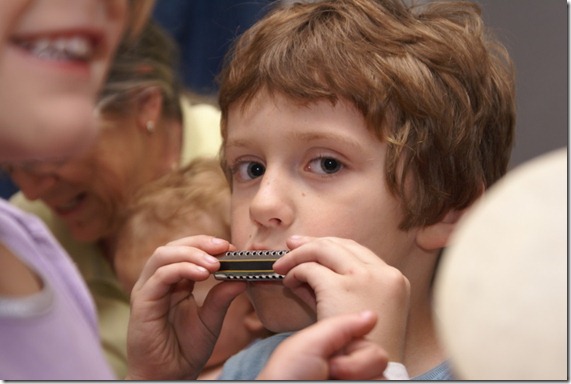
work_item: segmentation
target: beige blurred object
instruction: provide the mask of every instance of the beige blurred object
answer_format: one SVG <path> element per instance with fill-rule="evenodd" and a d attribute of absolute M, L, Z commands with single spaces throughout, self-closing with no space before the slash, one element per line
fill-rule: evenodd
<path fill-rule="evenodd" d="M 435 307 L 439 333 L 457 377 L 468 380 L 568 380 L 568 359 L 567 306 L 568 302 L 567 219 L 567 150 L 563 149 L 539 157 L 513 170 L 489 190 L 461 222 L 442 261 L 435 285 Z"/>

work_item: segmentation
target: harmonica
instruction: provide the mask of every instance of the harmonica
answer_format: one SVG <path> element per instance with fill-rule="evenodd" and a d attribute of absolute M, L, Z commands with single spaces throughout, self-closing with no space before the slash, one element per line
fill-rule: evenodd
<path fill-rule="evenodd" d="M 280 280 L 284 278 L 284 275 L 278 274 L 273 270 L 273 263 L 279 258 L 287 253 L 287 250 L 263 250 L 261 251 L 233 251 L 227 252 L 220 259 L 221 268 L 214 274 L 215 279 L 219 280 L 240 281 L 259 281 Z"/>

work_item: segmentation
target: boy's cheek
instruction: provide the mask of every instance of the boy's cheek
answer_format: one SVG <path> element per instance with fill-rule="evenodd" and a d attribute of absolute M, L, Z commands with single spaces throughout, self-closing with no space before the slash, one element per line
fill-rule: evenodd
<path fill-rule="evenodd" d="M 238 213 L 232 213 L 231 226 L 231 240 L 234 245 L 240 250 L 247 249 L 247 244 L 254 230 L 250 228 L 252 224 L 249 218 L 249 213 L 246 212 L 242 214 Z"/>

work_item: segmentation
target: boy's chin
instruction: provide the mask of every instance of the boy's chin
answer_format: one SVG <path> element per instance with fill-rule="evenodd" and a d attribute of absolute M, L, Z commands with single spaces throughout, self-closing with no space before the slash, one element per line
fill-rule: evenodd
<path fill-rule="evenodd" d="M 267 284 L 254 284 L 248 288 L 248 295 L 263 326 L 272 332 L 276 333 L 297 331 L 315 323 L 316 319 L 315 309 L 311 307 L 301 300 L 288 289 L 278 283 Z"/>

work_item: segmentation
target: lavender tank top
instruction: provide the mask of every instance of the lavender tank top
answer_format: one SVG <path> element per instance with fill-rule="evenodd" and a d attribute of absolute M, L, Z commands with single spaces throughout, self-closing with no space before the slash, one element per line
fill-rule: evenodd
<path fill-rule="evenodd" d="M 11 251 L 40 276 L 43 283 L 42 291 L 31 296 L 14 298 L 0 296 L 0 379 L 9 380 L 109 380 L 116 379 L 104 356 L 100 342 L 94 304 L 78 270 L 66 253 L 39 219 L 29 214 L 22 212 L 0 198 L 0 242 Z"/>

